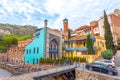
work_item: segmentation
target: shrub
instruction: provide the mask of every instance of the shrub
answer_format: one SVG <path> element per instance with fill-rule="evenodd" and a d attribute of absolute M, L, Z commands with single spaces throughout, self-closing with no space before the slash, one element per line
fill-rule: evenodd
<path fill-rule="evenodd" d="M 110 49 L 108 49 L 104 51 L 103 50 L 102 54 L 101 54 L 104 59 L 106 59 L 110 60 L 113 56 L 113 51 Z"/>
<path fill-rule="evenodd" d="M 80 62 L 86 62 L 86 58 L 84 57 L 80 57 Z"/>

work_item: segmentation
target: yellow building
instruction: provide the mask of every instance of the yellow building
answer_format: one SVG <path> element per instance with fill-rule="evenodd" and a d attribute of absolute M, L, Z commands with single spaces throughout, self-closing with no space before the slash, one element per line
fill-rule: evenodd
<path fill-rule="evenodd" d="M 101 52 L 105 50 L 105 42 L 104 38 L 96 36 L 97 37 L 92 38 L 93 44 L 93 49 L 95 54 L 93 55 L 87 55 L 86 42 L 86 36 L 75 36 L 70 39 L 71 40 L 65 41 L 64 46 L 64 51 L 63 56 L 68 57 L 84 57 L 89 61 L 87 62 L 91 62 L 97 58 L 101 55 Z"/>

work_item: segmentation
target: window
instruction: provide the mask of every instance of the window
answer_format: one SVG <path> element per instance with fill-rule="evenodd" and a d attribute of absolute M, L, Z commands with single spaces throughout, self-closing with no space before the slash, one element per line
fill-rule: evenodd
<path fill-rule="evenodd" d="M 35 46 L 33 52 L 34 54 L 35 52 Z"/>
<path fill-rule="evenodd" d="M 39 53 L 39 47 L 37 47 L 37 53 Z"/>
<path fill-rule="evenodd" d="M 104 43 L 102 43 L 103 48 L 104 47 Z"/>
<path fill-rule="evenodd" d="M 84 48 L 85 46 L 85 41 L 84 43 Z"/>
<path fill-rule="evenodd" d="M 30 55 L 31 53 L 31 48 L 29 51 Z"/>
<path fill-rule="evenodd" d="M 36 60 L 37 65 L 39 62 L 38 61 L 38 57 Z"/>
<path fill-rule="evenodd" d="M 28 48 L 26 51 L 27 55 L 28 53 Z"/>
<path fill-rule="evenodd" d="M 33 64 L 35 64 L 35 58 L 33 58 Z"/>
<path fill-rule="evenodd" d="M 97 43 L 99 47 L 99 42 L 97 42 Z"/>

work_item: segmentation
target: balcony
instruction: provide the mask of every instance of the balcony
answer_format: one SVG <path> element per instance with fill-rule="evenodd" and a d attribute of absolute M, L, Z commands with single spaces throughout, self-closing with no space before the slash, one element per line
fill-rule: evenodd
<path fill-rule="evenodd" d="M 49 50 L 49 52 L 57 53 L 58 51 L 58 49 L 54 50 Z"/>
<path fill-rule="evenodd" d="M 80 51 L 87 51 L 87 48 L 86 47 L 78 48 L 68 47 L 70 48 L 64 48 L 64 50 L 69 51 L 75 51 L 73 50 Z M 97 50 L 96 47 L 93 47 L 93 50 Z"/>
<path fill-rule="evenodd" d="M 86 48 L 84 47 L 80 48 L 76 48 L 70 47 L 72 48 L 66 48 L 63 50 L 70 51 L 75 51 L 73 50 L 82 51 L 86 51 Z"/>
<path fill-rule="evenodd" d="M 76 48 L 70 47 L 68 48 L 64 48 L 64 50 L 68 51 L 72 51 L 76 50 Z"/>

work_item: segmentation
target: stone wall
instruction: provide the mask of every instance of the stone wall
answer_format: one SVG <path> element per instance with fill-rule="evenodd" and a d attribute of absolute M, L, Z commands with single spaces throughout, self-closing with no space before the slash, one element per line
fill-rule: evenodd
<path fill-rule="evenodd" d="M 105 74 L 103 74 L 96 72 L 85 70 L 80 69 L 76 68 L 75 73 L 76 75 L 76 79 L 74 80 L 120 80 L 120 78 L 116 77 L 117 76 L 112 76 Z"/>

